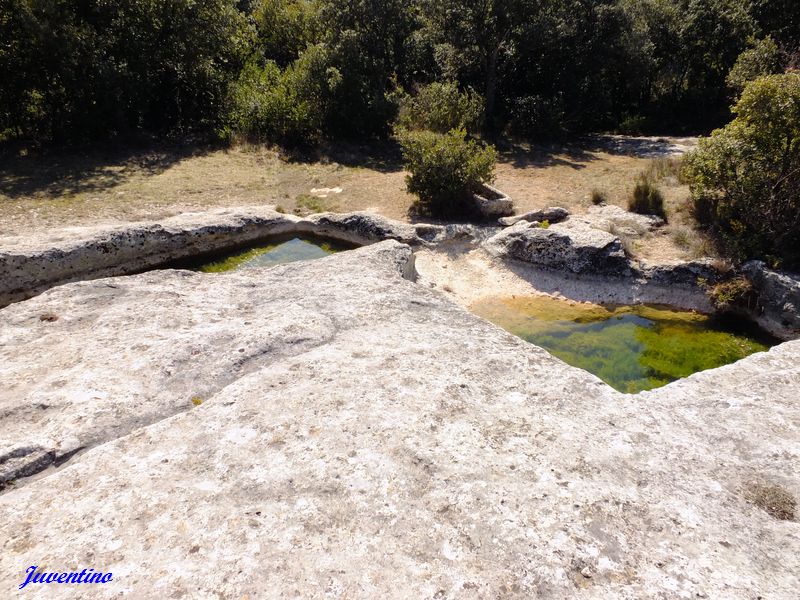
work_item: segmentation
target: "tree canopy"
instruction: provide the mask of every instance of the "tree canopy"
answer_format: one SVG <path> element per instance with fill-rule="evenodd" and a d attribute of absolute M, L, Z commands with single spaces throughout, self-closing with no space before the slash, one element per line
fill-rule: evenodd
<path fill-rule="evenodd" d="M 388 136 L 402 100 L 436 83 L 474 94 L 481 104 L 484 134 L 501 133 L 535 139 L 599 129 L 647 132 L 712 129 L 731 118 L 727 106 L 753 71 L 780 72 L 793 61 L 800 35 L 800 3 L 791 0 L 83 0 L 1 0 L 0 21 L 0 136 L 50 141 L 94 139 L 147 132 L 200 132 L 212 135 L 242 134 L 280 143 L 311 143 L 322 138 Z"/>

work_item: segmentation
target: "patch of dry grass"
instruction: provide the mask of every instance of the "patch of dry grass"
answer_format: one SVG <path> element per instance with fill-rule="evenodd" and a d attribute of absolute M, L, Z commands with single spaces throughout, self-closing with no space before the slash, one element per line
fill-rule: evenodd
<path fill-rule="evenodd" d="M 227 149 L 171 147 L 4 157 L 0 163 L 0 236 L 21 236 L 28 232 L 50 228 L 164 218 L 182 212 L 243 205 L 272 205 L 287 213 L 306 214 L 310 212 L 372 210 L 391 218 L 406 220 L 414 198 L 405 190 L 405 177 L 396 148 L 338 146 L 312 158 L 287 160 L 274 150 L 262 146 L 242 145 Z M 650 151 L 640 152 L 636 144 L 609 147 L 589 141 L 581 146 L 551 147 L 508 145 L 502 147 L 496 171 L 496 185 L 514 199 L 518 214 L 558 204 L 579 215 L 592 205 L 590 190 L 600 190 L 603 201 L 625 207 L 634 178 L 645 169 L 668 174 L 660 183 L 671 226 L 691 226 L 691 215 L 684 211 L 689 190 L 668 175 L 675 170 L 670 160 L 654 159 Z M 685 258 L 694 251 L 677 246 L 670 237 L 636 246 L 636 255 L 653 260 Z M 321 198 L 311 189 L 339 188 L 343 191 Z"/>
<path fill-rule="evenodd" d="M 790 521 L 795 519 L 797 505 L 797 501 L 792 494 L 782 487 L 777 485 L 762 483 L 751 483 L 744 489 L 744 496 L 747 501 L 756 506 L 762 509 L 776 519 Z"/>

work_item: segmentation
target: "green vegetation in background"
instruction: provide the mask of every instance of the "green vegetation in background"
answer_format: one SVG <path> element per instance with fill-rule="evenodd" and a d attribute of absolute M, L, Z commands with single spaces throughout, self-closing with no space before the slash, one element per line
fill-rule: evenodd
<path fill-rule="evenodd" d="M 697 221 L 710 229 L 728 255 L 740 260 L 762 258 L 773 266 L 800 269 L 800 73 L 790 73 L 766 76 L 747 83 L 734 108 L 735 119 L 724 128 L 714 131 L 710 138 L 701 139 L 698 148 L 686 157 L 684 174 L 691 185 Z"/>
<path fill-rule="evenodd" d="M 501 298 L 485 300 L 472 306 L 473 312 L 530 342 L 544 348 L 567 363 L 591 372 L 622 392 L 633 393 L 658 387 L 700 371 L 728 364 L 756 352 L 765 350 L 773 343 L 767 336 L 745 331 L 735 331 L 716 320 L 705 315 L 650 306 L 606 306 L 572 303 L 546 297 L 530 298 Z"/>
<path fill-rule="evenodd" d="M 794 0 L 508 0 L 500 3 L 457 0 L 253 0 L 86 1 L 6 0 L 0 7 L 0 135 L 44 142 L 106 138 L 142 133 L 195 133 L 252 136 L 280 144 L 311 144 L 320 138 L 366 138 L 389 135 L 403 91 L 424 90 L 432 81 L 481 94 L 485 130 L 536 139 L 605 128 L 629 130 L 704 128 L 727 121 L 730 92 L 726 79 L 741 55 L 731 86 L 738 88 L 742 73 L 786 68 L 800 38 L 800 4 Z"/>
<path fill-rule="evenodd" d="M 188 0 L 99 1 L 5 0 L 0 7 L 0 139 L 40 144 L 173 135 L 232 140 L 243 138 L 294 148 L 312 147 L 326 140 L 387 138 L 395 125 L 409 134 L 401 139 L 422 213 L 462 217 L 468 192 L 491 178 L 491 151 L 476 141 L 502 135 L 538 140 L 598 130 L 621 130 L 627 133 L 697 131 L 722 125 L 731 119 L 730 100 L 737 98 L 734 121 L 702 142 L 685 171 L 694 188 L 696 214 L 735 259 L 764 258 L 773 265 L 800 269 L 800 142 L 797 135 L 800 50 L 800 3 L 795 0 L 506 0 L 498 3 L 469 0 Z M 652 185 L 638 185 L 633 209 L 660 213 L 660 195 Z"/>

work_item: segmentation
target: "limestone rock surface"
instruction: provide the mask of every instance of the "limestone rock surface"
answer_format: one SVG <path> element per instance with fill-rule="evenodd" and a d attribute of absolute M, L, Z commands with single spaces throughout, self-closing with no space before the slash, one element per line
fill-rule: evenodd
<path fill-rule="evenodd" d="M 780 329 L 796 334 L 800 333 L 800 276 L 768 269 L 765 263 L 758 261 L 750 261 L 743 266 L 743 272 L 751 280 L 759 295 L 759 303 L 764 312 L 763 318 L 771 323 L 773 328 Z"/>
<path fill-rule="evenodd" d="M 616 205 L 599 205 L 589 207 L 586 214 L 580 217 L 586 221 L 592 226 L 612 233 L 623 234 L 633 237 L 641 236 L 666 224 L 663 218 L 653 215 L 644 215 L 628 211 Z"/>
<path fill-rule="evenodd" d="M 143 222 L 114 227 L 107 226 L 72 228 L 19 239 L 0 238 L 0 306 L 32 296 L 56 284 L 77 280 L 135 273 L 191 257 L 231 250 L 277 236 L 292 234 L 312 234 L 360 245 L 391 239 L 414 245 L 422 245 L 444 233 L 444 228 L 436 225 L 411 225 L 366 212 L 337 214 L 325 213 L 302 218 L 276 212 L 268 207 L 253 206 L 196 213 L 186 213 L 158 222 Z"/>
<path fill-rule="evenodd" d="M 543 268 L 566 271 L 570 273 L 621 276 L 630 274 L 630 267 L 620 240 L 614 235 L 592 227 L 580 220 L 571 220 L 545 228 L 533 223 L 522 221 L 502 231 L 487 241 L 484 246 L 490 253 L 499 258 L 517 260 Z"/>
<path fill-rule="evenodd" d="M 61 467 L 9 486 L 0 496 L 0 588 L 13 598 L 29 564 L 60 572 L 90 567 L 114 574 L 107 585 L 32 585 L 23 592 L 34 598 L 442 598 L 667 598 L 794 599 L 800 582 L 800 522 L 777 519 L 748 499 L 748 485 L 762 480 L 800 497 L 800 342 L 790 342 L 721 369 L 706 372 L 649 393 L 627 396 L 461 309 L 436 292 L 408 280 L 410 249 L 390 241 L 311 262 L 215 275 L 170 271 L 68 284 L 0 310 L 0 453 L 3 461 L 24 459 L 26 449 L 62 454 L 86 446 Z"/>
<path fill-rule="evenodd" d="M 547 221 L 552 224 L 558 223 L 564 221 L 569 217 L 569 213 L 566 209 L 559 207 L 551 207 L 540 210 L 532 211 L 520 215 L 516 215 L 508 217 L 504 217 L 498 220 L 501 226 L 508 227 L 521 221 L 534 222 L 542 222 Z"/>

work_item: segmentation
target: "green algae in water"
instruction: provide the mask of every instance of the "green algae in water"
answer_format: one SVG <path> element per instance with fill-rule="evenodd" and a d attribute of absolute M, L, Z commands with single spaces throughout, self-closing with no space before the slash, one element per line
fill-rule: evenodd
<path fill-rule="evenodd" d="M 700 371 L 726 365 L 756 352 L 766 350 L 777 342 L 765 333 L 741 322 L 655 306 L 608 306 L 574 303 L 547 297 L 498 298 L 481 301 L 472 306 L 472 311 L 522 338 L 543 348 L 569 364 L 591 372 L 619 391 L 633 393 L 658 387 Z"/>
<path fill-rule="evenodd" d="M 249 268 L 262 268 L 304 260 L 311 260 L 324 257 L 344 249 L 346 249 L 330 242 L 299 238 L 299 236 L 285 241 L 277 241 L 271 244 L 245 250 L 197 266 L 196 270 L 208 273 L 216 273 Z"/>

